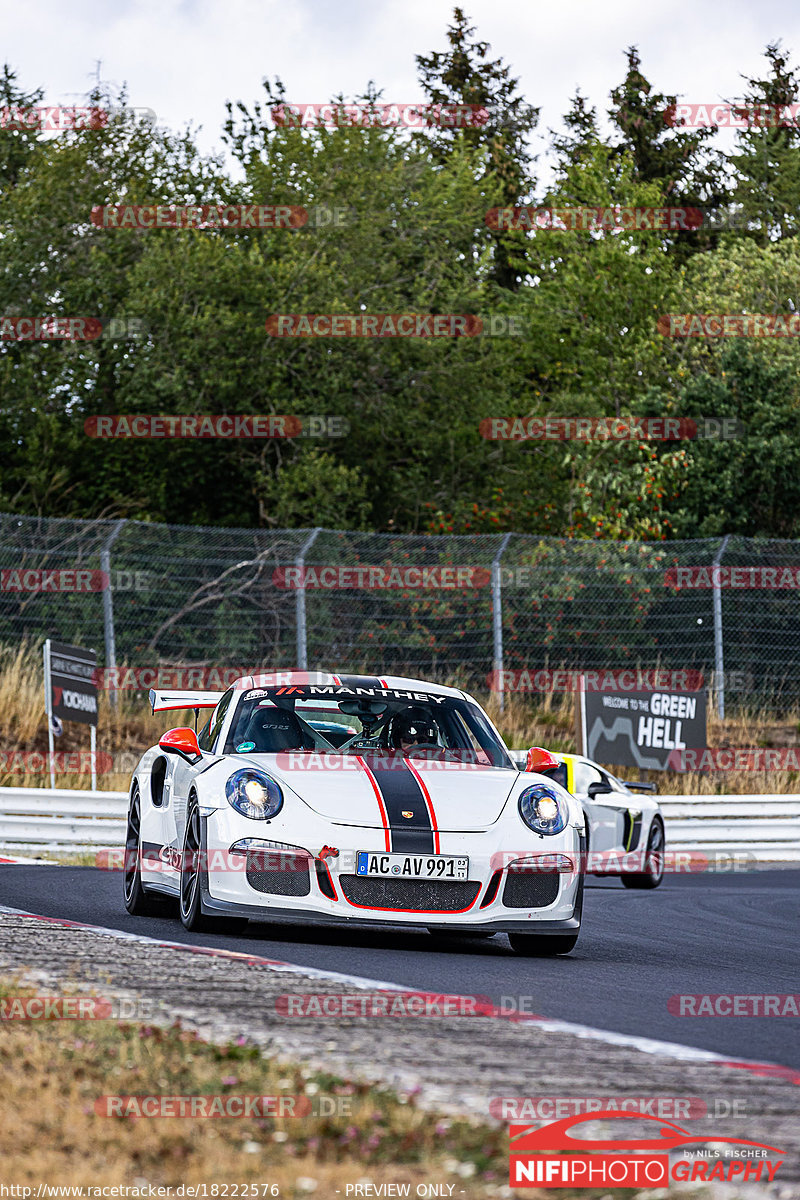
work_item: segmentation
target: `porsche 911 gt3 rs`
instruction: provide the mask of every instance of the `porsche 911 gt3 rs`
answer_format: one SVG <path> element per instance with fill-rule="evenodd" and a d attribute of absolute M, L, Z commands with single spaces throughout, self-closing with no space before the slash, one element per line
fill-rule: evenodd
<path fill-rule="evenodd" d="M 241 678 L 224 693 L 150 692 L 153 710 L 213 710 L 198 736 L 192 728 L 172 729 L 141 757 L 131 781 L 124 868 L 124 901 L 130 913 L 156 912 L 168 897 L 177 900 L 181 920 L 187 929 L 242 927 L 247 920 L 399 925 L 480 936 L 506 932 L 517 953 L 540 955 L 567 953 L 574 947 L 581 923 L 585 821 L 582 805 L 555 781 L 517 769 L 499 734 L 479 704 L 463 691 L 412 679 L 290 671 Z"/>

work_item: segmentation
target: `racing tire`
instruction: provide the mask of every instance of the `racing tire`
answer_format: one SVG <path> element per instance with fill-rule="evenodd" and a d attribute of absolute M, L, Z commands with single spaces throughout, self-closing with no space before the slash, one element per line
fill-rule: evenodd
<path fill-rule="evenodd" d="M 580 932 L 580 927 L 575 932 L 552 935 L 520 933 L 508 933 L 509 941 L 513 950 L 521 956 L 534 957 L 549 957 L 568 954 L 575 948 Z M 585 886 L 585 873 L 580 873 L 574 909 L 574 915 L 580 923 L 582 917 Z"/>
<path fill-rule="evenodd" d="M 621 877 L 624 886 L 631 889 L 650 890 L 657 888 L 662 883 L 664 874 L 665 842 L 665 832 L 663 823 L 660 817 L 656 816 L 651 823 L 645 855 L 645 871 L 640 873 L 623 873 Z"/>
<path fill-rule="evenodd" d="M 125 907 L 130 914 L 136 916 L 165 916 L 170 902 L 167 897 L 157 896 L 145 892 L 141 877 L 141 801 L 139 787 L 136 783 L 132 790 L 127 819 L 123 869 L 123 896 Z"/>
<path fill-rule="evenodd" d="M 240 933 L 249 921 L 245 918 L 211 916 L 202 911 L 202 896 L 204 873 L 202 863 L 203 851 L 201 831 L 201 820 L 196 796 L 190 796 L 181 859 L 179 912 L 182 925 L 191 932 Z"/>

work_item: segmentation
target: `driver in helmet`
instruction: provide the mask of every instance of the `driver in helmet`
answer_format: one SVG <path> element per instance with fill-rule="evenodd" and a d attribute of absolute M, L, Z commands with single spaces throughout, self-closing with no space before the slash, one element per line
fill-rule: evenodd
<path fill-rule="evenodd" d="M 439 732 L 437 724 L 424 708 L 417 706 L 410 706 L 394 715 L 390 723 L 389 734 L 389 747 L 404 753 L 419 745 L 434 747 L 439 745 Z"/>

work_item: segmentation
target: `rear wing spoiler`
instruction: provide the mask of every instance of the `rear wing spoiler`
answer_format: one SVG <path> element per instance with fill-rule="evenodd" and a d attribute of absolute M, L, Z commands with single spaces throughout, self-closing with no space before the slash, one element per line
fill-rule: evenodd
<path fill-rule="evenodd" d="M 213 709 L 225 693 L 219 692 L 167 691 L 151 689 L 148 693 L 153 713 L 169 710 Z"/>

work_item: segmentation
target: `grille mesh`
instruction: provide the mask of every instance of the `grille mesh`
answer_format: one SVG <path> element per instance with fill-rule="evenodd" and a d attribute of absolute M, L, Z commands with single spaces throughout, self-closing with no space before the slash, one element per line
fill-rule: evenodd
<path fill-rule="evenodd" d="M 264 854 L 248 854 L 246 874 L 247 880 L 251 887 L 262 893 L 298 897 L 310 894 L 310 877 L 307 857 L 289 854 L 276 855 L 273 851 L 270 855 L 270 862 L 274 862 L 276 857 L 281 857 L 277 869 L 264 869 Z"/>
<path fill-rule="evenodd" d="M 505 907 L 530 909 L 545 907 L 554 902 L 558 896 L 560 875 L 553 873 L 523 872 L 509 871 L 503 891 L 502 902 Z"/>
<path fill-rule="evenodd" d="M 375 907 L 422 911 L 450 912 L 466 909 L 474 902 L 480 890 L 480 883 L 473 881 L 438 881 L 364 877 L 345 873 L 338 878 L 346 900 L 356 904 Z"/>

